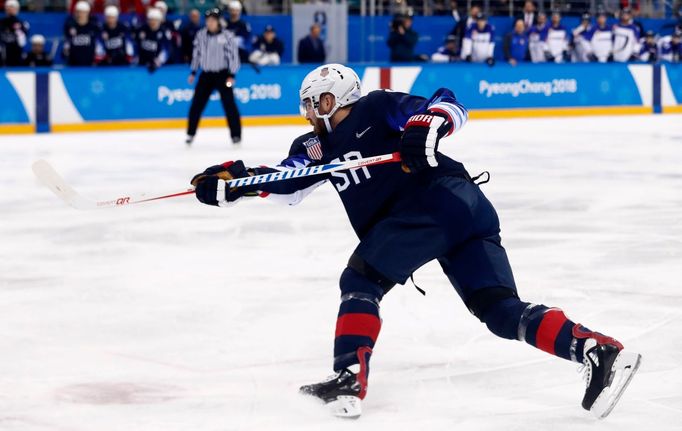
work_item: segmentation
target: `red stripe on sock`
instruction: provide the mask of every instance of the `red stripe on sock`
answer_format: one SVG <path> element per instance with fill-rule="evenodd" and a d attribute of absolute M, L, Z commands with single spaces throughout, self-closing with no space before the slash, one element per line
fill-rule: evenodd
<path fill-rule="evenodd" d="M 375 343 L 381 327 L 381 322 L 378 316 L 365 313 L 349 313 L 341 316 L 337 319 L 336 331 L 335 336 L 337 337 L 345 335 L 362 336 L 366 336 L 372 339 Z"/>
<path fill-rule="evenodd" d="M 553 355 L 555 355 L 555 341 L 563 325 L 568 320 L 562 311 L 557 309 L 551 309 L 545 313 L 537 331 L 536 338 L 536 346 L 537 348 Z"/>

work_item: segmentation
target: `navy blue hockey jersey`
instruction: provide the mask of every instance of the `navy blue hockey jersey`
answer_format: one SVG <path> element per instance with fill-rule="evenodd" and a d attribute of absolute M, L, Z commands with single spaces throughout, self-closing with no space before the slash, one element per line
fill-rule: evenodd
<path fill-rule="evenodd" d="M 287 158 L 276 168 L 256 168 L 254 173 L 259 174 L 309 165 L 351 160 L 394 152 L 398 151 L 403 127 L 410 116 L 430 110 L 439 112 L 448 116 L 453 125 L 453 131 L 458 131 L 468 119 L 468 112 L 456 99 L 452 92 L 446 89 L 440 89 L 429 99 L 397 92 L 375 91 L 357 101 L 349 114 L 330 134 L 318 137 L 311 132 L 296 139 Z M 376 222 L 405 205 L 436 176 L 468 176 L 462 164 L 438 152 L 438 166 L 415 174 L 405 174 L 398 162 L 333 173 L 326 176 L 316 176 L 257 185 L 259 192 L 286 198 L 290 204 L 295 204 L 316 187 L 328 180 L 333 184 L 342 201 L 352 225 L 361 239 Z"/>

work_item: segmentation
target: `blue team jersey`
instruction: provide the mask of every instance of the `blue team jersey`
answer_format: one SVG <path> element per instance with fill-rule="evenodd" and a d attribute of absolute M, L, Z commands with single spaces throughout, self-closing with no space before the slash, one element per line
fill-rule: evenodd
<path fill-rule="evenodd" d="M 350 113 L 330 134 L 318 137 L 311 133 L 299 137 L 291 148 L 289 157 L 281 163 L 281 167 L 298 167 L 310 164 L 323 164 L 391 153 L 398 151 L 402 129 L 410 116 L 430 110 L 447 115 L 454 126 L 453 131 L 459 130 L 467 120 L 467 110 L 458 102 L 450 90 L 440 89 L 430 99 L 406 94 L 379 90 L 370 93 L 353 104 Z M 313 177 L 290 180 L 256 186 L 260 192 L 286 195 L 300 192 L 327 180 L 333 184 L 342 201 L 351 223 L 358 236 L 362 238 L 373 225 L 387 215 L 408 205 L 413 198 L 436 177 L 445 176 L 469 177 L 462 164 L 438 153 L 439 166 L 414 174 L 405 174 L 398 162 L 362 168 L 352 171 L 336 172 L 324 177 Z M 255 174 L 273 172 L 273 168 L 255 168 Z"/>

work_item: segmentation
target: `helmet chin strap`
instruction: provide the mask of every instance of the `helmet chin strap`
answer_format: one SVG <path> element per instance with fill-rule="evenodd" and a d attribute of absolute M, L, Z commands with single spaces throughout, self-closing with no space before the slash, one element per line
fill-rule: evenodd
<path fill-rule="evenodd" d="M 325 125 L 327 132 L 330 133 L 332 132 L 332 128 L 330 123 L 330 119 L 338 109 L 340 106 L 339 102 L 335 104 L 335 105 L 329 113 L 323 115 L 319 114 L 319 109 L 315 109 L 315 114 L 317 118 L 322 119 Z"/>

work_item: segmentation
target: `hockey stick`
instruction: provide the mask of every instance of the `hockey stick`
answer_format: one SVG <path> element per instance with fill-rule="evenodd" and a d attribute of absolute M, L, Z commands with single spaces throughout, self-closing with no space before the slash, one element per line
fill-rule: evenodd
<path fill-rule="evenodd" d="M 187 189 L 183 191 L 157 195 L 152 195 L 148 193 L 144 193 L 137 195 L 127 195 L 107 200 L 93 201 L 82 196 L 61 177 L 46 160 L 38 160 L 32 165 L 32 169 L 37 178 L 58 197 L 71 207 L 81 210 L 85 210 L 116 207 L 171 198 L 193 194 L 195 189 Z M 381 164 L 402 161 L 398 152 L 394 153 L 329 164 L 312 166 L 235 179 L 226 182 L 230 188 L 260 184 L 331 173 L 344 170 L 354 169 Z"/>

